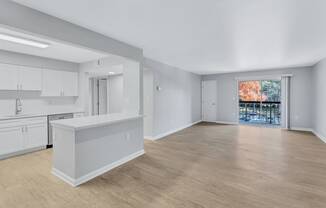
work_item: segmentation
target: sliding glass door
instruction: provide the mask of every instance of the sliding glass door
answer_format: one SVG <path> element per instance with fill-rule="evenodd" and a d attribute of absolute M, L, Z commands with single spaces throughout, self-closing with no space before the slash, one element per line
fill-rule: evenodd
<path fill-rule="evenodd" d="M 254 80 L 252 81 L 239 81 L 239 119 L 240 123 L 254 124 L 275 125 L 280 125 L 281 121 L 281 80 Z"/>

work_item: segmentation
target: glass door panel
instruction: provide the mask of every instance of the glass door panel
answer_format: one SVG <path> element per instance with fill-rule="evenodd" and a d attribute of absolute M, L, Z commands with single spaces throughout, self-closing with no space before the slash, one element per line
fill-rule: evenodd
<path fill-rule="evenodd" d="M 239 117 L 240 123 L 259 124 L 280 125 L 281 111 L 280 113 L 281 95 L 281 80 L 255 80 L 251 81 L 239 81 Z"/>

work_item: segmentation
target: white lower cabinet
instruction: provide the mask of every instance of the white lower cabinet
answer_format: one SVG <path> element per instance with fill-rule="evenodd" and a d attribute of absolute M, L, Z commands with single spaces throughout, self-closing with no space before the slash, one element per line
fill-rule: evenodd
<path fill-rule="evenodd" d="M 80 113 L 75 113 L 74 112 L 73 117 L 76 118 L 84 117 L 84 113 L 82 112 L 78 112 Z"/>
<path fill-rule="evenodd" d="M 24 140 L 23 136 L 22 127 L 6 127 L 8 128 L 4 128 L 0 129 L 0 155 L 3 155 L 15 152 L 20 151 L 24 148 Z"/>
<path fill-rule="evenodd" d="M 28 148 L 33 148 L 47 145 L 47 124 L 45 123 L 39 123 L 41 124 L 37 124 L 27 125 L 26 127 L 25 136 L 24 134 L 25 138 L 24 139 L 26 143 L 25 142 L 25 147 Z"/>
<path fill-rule="evenodd" d="M 16 119 L 5 121 L 0 121 L 0 159 L 9 156 L 17 154 L 40 147 L 46 147 L 47 143 L 47 117 L 37 117 L 33 118 Z"/>

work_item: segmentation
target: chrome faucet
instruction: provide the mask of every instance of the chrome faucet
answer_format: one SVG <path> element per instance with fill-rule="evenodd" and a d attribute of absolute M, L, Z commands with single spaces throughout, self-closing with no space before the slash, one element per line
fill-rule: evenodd
<path fill-rule="evenodd" d="M 21 114 L 22 110 L 22 103 L 20 98 L 16 98 L 16 115 L 17 115 Z"/>

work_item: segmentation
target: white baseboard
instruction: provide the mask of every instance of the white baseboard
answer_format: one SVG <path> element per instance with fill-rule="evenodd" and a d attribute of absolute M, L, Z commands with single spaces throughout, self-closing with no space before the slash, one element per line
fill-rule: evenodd
<path fill-rule="evenodd" d="M 149 140 L 153 140 L 153 137 L 151 136 L 144 136 L 144 139 Z"/>
<path fill-rule="evenodd" d="M 46 149 L 46 146 L 41 146 L 37 147 L 31 148 L 23 150 L 22 150 L 15 152 L 2 155 L 0 155 L 0 160 L 5 159 L 12 157 L 18 156 L 33 152 Z"/>
<path fill-rule="evenodd" d="M 239 123 L 238 122 L 234 122 L 222 121 L 217 121 L 214 123 L 221 124 L 234 125 L 238 125 Z"/>
<path fill-rule="evenodd" d="M 302 131 L 311 132 L 314 130 L 312 128 L 308 128 L 296 127 L 291 127 L 290 130 L 297 131 Z"/>
<path fill-rule="evenodd" d="M 201 120 L 194 122 L 190 124 L 183 126 L 167 132 L 154 136 L 150 138 L 146 138 L 146 137 L 144 138 L 151 140 L 157 140 L 172 134 L 187 128 L 199 123 L 203 121 Z"/>
<path fill-rule="evenodd" d="M 302 131 L 311 132 L 322 141 L 325 143 L 326 143 L 326 137 L 322 135 L 313 129 L 311 128 L 305 128 L 293 127 L 289 130 L 300 131 Z"/>
<path fill-rule="evenodd" d="M 207 121 L 203 120 L 203 122 L 206 122 L 220 124 L 233 125 L 237 125 L 240 123 L 236 122 L 222 121 Z"/>
<path fill-rule="evenodd" d="M 123 158 L 117 161 L 105 166 L 101 168 L 91 172 L 88 174 L 83 176 L 76 179 L 73 178 L 54 168 L 52 168 L 52 174 L 56 176 L 72 186 L 75 187 L 92 179 L 100 175 L 104 174 L 104 173 L 117 167 L 138 157 L 144 154 L 146 152 L 143 150 L 141 150 Z"/>
<path fill-rule="evenodd" d="M 314 130 L 312 130 L 312 133 L 316 135 L 319 139 L 325 143 L 326 143 L 326 137 L 322 135 Z"/>
<path fill-rule="evenodd" d="M 77 186 L 75 182 L 76 180 L 60 171 L 58 169 L 52 168 L 52 169 L 51 173 L 65 182 L 74 187 L 76 187 Z"/>

